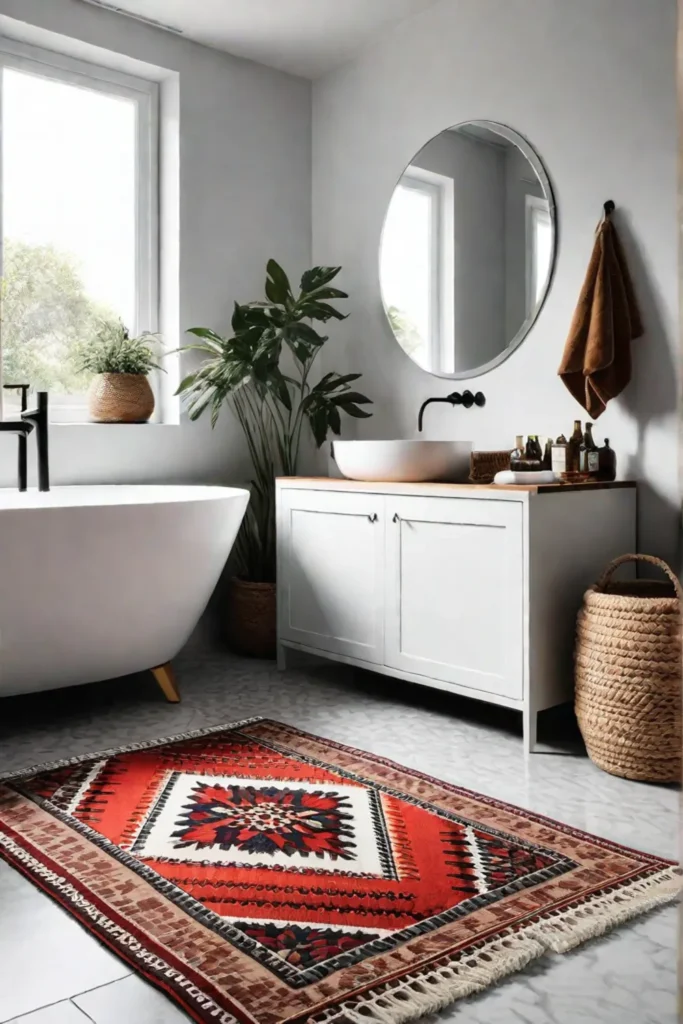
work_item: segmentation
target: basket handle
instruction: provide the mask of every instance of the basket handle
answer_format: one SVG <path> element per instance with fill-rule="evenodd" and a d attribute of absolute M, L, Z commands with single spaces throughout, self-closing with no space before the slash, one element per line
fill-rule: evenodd
<path fill-rule="evenodd" d="M 625 554 L 614 559 L 607 567 L 595 586 L 599 589 L 604 589 L 619 566 L 628 562 L 635 561 L 645 562 L 657 566 L 667 575 L 674 586 L 676 594 L 680 602 L 683 603 L 683 588 L 677 576 L 666 562 L 658 557 L 642 554 Z"/>

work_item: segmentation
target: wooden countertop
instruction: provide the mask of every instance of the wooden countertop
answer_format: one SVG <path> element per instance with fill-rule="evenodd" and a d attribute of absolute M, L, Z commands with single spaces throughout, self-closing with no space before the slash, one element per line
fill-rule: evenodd
<path fill-rule="evenodd" d="M 428 491 L 440 494 L 458 491 L 474 492 L 487 491 L 514 491 L 535 494 L 543 494 L 576 491 L 591 491 L 609 489 L 636 488 L 636 481 L 617 481 L 613 482 L 593 481 L 574 483 L 531 484 L 505 485 L 470 483 L 435 483 L 429 482 L 415 483 L 369 482 L 330 477 L 298 477 L 277 477 L 277 484 L 300 487 L 313 486 L 319 489 L 323 486 L 330 489 L 353 490 L 372 492 L 391 493 L 396 490 L 406 493 L 417 490 L 421 493 Z"/>

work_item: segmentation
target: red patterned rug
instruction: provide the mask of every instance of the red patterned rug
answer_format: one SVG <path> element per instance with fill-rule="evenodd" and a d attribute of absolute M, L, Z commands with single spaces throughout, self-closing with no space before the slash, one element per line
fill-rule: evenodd
<path fill-rule="evenodd" d="M 483 989 L 550 950 L 562 952 L 676 896 L 679 874 L 670 862 L 627 849 L 528 812 L 430 778 L 370 754 L 318 738 L 281 724 L 253 719 L 234 726 L 46 766 L 6 777 L 0 785 L 0 855 L 64 906 L 95 935 L 179 1003 L 194 1020 L 214 1024 L 401 1024 Z"/>

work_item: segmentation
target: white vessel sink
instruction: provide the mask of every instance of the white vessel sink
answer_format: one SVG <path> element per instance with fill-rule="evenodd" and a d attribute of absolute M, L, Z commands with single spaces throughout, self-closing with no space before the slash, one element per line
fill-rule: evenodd
<path fill-rule="evenodd" d="M 472 442 L 431 441 L 423 440 L 390 440 L 386 441 L 333 441 L 333 456 L 341 473 L 348 479 L 363 481 L 402 482 L 464 482 L 469 478 Z"/>

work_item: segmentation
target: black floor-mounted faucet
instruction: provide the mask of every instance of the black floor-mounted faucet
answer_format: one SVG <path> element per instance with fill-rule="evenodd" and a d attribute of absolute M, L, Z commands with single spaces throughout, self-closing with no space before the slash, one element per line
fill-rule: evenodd
<path fill-rule="evenodd" d="M 37 405 L 35 409 L 27 410 L 27 397 L 30 385 L 4 385 L 4 389 L 19 391 L 21 395 L 21 406 L 20 419 L 13 421 L 0 420 L 0 433 L 12 433 L 18 435 L 18 489 L 25 492 L 28 487 L 28 475 L 27 440 L 29 434 L 36 430 L 38 462 L 38 490 L 46 492 L 50 490 L 48 425 L 48 392 L 42 391 L 37 393 Z"/>
<path fill-rule="evenodd" d="M 423 428 L 423 423 L 424 413 L 427 406 L 432 403 L 447 403 L 452 406 L 461 405 L 468 409 L 475 405 L 481 408 L 486 404 L 486 399 L 484 395 L 481 391 L 473 395 L 469 389 L 460 394 L 459 392 L 454 392 L 447 396 L 442 398 L 437 397 L 428 399 L 424 402 L 420 408 L 418 418 L 418 431 L 421 432 Z"/>

